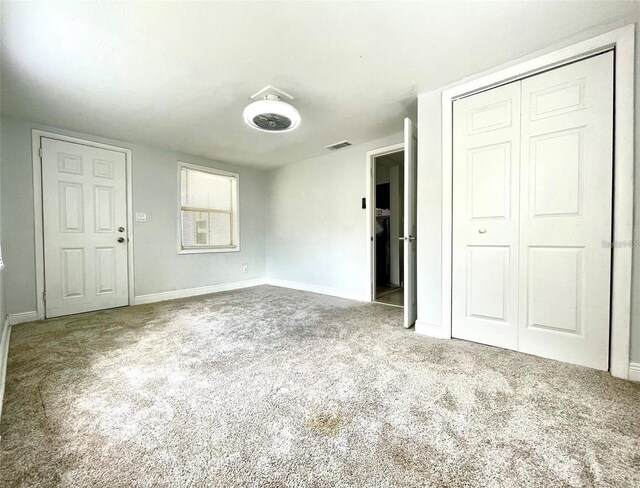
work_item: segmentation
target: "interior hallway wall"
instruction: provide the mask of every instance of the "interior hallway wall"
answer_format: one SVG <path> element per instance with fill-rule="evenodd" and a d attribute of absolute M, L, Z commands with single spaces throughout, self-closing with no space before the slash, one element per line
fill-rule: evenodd
<path fill-rule="evenodd" d="M 442 326 L 442 298 L 441 279 L 443 271 L 441 265 L 442 243 L 442 195 L 441 191 L 442 163 L 441 89 L 420 95 L 418 101 L 418 233 L 421 237 L 418 242 L 418 321 L 437 326 Z M 622 26 L 632 23 L 636 24 L 635 71 L 636 88 L 635 95 L 635 198 L 633 266 L 632 294 L 631 348 L 630 355 L 632 361 L 640 362 L 640 167 L 638 163 L 640 156 L 640 88 L 637 83 L 640 78 L 640 32 L 638 32 L 638 18 L 633 18 L 570 38 L 560 45 L 546 50 L 547 52 L 588 39 Z M 503 68 L 504 66 L 469 77 L 466 81 Z M 538 53 L 508 64 L 512 65 L 542 54 Z"/>
<path fill-rule="evenodd" d="M 324 287 L 336 294 L 366 300 L 370 300 L 369 265 L 367 254 L 368 239 L 366 229 L 367 211 L 361 208 L 361 199 L 366 196 L 366 151 L 402 142 L 402 134 L 397 134 L 386 138 L 328 153 L 324 156 L 309 159 L 269 171 L 267 179 L 267 215 L 266 219 L 267 279 L 285 281 L 292 284 Z"/>
<path fill-rule="evenodd" d="M 265 172 L 244 166 L 238 166 L 136 144 L 132 144 L 26 122 L 3 118 L 1 122 L 2 145 L 0 155 L 2 167 L 1 193 L 2 217 L 2 248 L 6 264 L 5 281 L 7 312 L 11 314 L 36 311 L 35 252 L 33 202 L 31 131 L 34 128 L 131 149 L 133 162 L 133 212 L 147 212 L 147 223 L 134 223 L 135 296 L 264 278 L 265 272 Z M 180 255 L 177 253 L 178 201 L 177 164 L 179 160 L 239 173 L 241 252 Z M 244 274 L 242 267 L 247 264 L 249 272 Z"/>

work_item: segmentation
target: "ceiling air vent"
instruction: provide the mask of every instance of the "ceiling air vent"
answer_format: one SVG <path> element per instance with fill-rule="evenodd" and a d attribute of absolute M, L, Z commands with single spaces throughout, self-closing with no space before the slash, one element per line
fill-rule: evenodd
<path fill-rule="evenodd" d="M 336 150 L 353 145 L 351 143 L 345 140 L 331 145 L 325 146 L 326 149 L 332 150 Z"/>

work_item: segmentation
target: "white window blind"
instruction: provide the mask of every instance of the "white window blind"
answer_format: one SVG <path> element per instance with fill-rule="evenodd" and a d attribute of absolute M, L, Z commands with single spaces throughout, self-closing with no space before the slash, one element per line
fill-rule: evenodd
<path fill-rule="evenodd" d="M 180 168 L 181 192 L 181 246 L 183 250 L 219 250 L 237 248 L 238 242 L 237 188 L 238 182 L 237 175 L 206 169 L 198 169 L 182 164 Z"/>

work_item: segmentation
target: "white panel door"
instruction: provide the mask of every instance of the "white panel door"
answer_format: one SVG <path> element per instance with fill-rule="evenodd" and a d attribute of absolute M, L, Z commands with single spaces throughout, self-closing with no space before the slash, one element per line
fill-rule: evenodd
<path fill-rule="evenodd" d="M 417 288 L 416 284 L 417 276 L 416 243 L 417 215 L 416 216 L 417 204 L 416 196 L 417 182 L 416 178 L 417 172 L 417 130 L 410 118 L 404 118 L 404 231 L 404 251 L 404 327 L 407 328 L 414 324 L 417 316 Z"/>
<path fill-rule="evenodd" d="M 518 245 L 520 122 L 520 81 L 454 102 L 453 193 L 453 234 L 452 333 L 454 337 L 511 349 L 517 349 L 518 299 Z"/>
<path fill-rule="evenodd" d="M 42 138 L 42 173 L 46 317 L 53 317 L 101 309 L 128 305 L 126 205 L 126 161 L 123 153 L 46 138 Z"/>
<path fill-rule="evenodd" d="M 611 248 L 605 244 L 611 240 L 612 214 L 613 53 L 609 52 L 522 80 L 522 132 L 520 232 L 520 304 L 519 347 L 520 351 L 604 370 L 608 370 Z"/>

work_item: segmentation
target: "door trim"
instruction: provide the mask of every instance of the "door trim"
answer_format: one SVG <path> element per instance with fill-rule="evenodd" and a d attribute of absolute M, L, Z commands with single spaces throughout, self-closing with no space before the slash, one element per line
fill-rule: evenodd
<path fill-rule="evenodd" d="M 634 25 L 632 24 L 584 41 L 458 85 L 442 92 L 442 285 L 442 333 L 440 337 L 451 338 L 452 322 L 452 173 L 453 140 L 452 125 L 454 100 L 545 71 L 611 49 L 615 49 L 614 114 L 614 174 L 613 239 L 617 242 L 633 242 L 634 167 Z M 614 376 L 628 380 L 629 368 L 631 309 L 632 258 L 633 246 L 613 247 L 611 292 L 610 355 L 610 372 Z"/>
<path fill-rule="evenodd" d="M 36 312 L 38 320 L 45 319 L 45 302 L 43 296 L 45 290 L 44 261 L 44 242 L 42 186 L 42 173 L 40 151 L 42 137 L 119 152 L 125 154 L 126 170 L 126 206 L 128 233 L 127 252 L 128 296 L 129 305 L 135 304 L 134 270 L 134 225 L 132 199 L 132 150 L 121 147 L 36 129 L 32 129 L 32 157 L 33 179 L 34 209 L 35 262 L 36 266 Z"/>
<path fill-rule="evenodd" d="M 404 143 L 402 142 L 371 150 L 366 152 L 366 165 L 365 163 L 366 175 L 366 253 L 368 264 L 368 277 L 370 292 L 370 302 L 375 301 L 375 212 L 373 205 L 375 199 L 374 194 L 375 182 L 375 158 L 381 156 L 397 152 L 404 150 Z"/>

